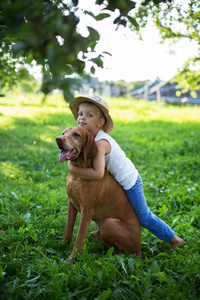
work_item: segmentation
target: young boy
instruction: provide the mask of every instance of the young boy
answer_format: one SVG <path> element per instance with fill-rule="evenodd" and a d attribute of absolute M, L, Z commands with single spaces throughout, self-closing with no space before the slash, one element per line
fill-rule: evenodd
<path fill-rule="evenodd" d="M 102 98 L 96 95 L 92 95 L 87 97 L 77 97 L 75 102 L 69 106 L 77 122 L 78 126 L 84 127 L 94 136 L 99 150 L 97 155 L 93 161 L 93 168 L 82 168 L 75 166 L 72 161 L 69 161 L 68 166 L 68 170 L 72 173 L 86 180 L 100 180 L 104 175 L 105 167 L 121 185 L 125 191 L 130 202 L 138 218 L 141 225 L 162 240 L 172 243 L 170 249 L 170 250 L 174 250 L 182 245 L 184 241 L 180 237 L 176 236 L 174 232 L 167 224 L 157 217 L 148 209 L 145 197 L 143 191 L 143 187 L 142 180 L 136 168 L 129 158 L 127 158 L 124 152 L 112 137 L 107 134 L 113 129 L 113 122 L 109 112 L 109 108 L 107 102 Z M 90 235 L 95 236 L 96 232 L 94 232 Z"/>

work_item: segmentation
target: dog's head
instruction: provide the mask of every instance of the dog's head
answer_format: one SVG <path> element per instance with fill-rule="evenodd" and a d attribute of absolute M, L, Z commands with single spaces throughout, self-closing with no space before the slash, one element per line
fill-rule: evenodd
<path fill-rule="evenodd" d="M 59 156 L 59 160 L 62 162 L 68 160 L 75 160 L 82 154 L 86 163 L 89 158 L 92 158 L 96 156 L 98 151 L 94 137 L 88 131 L 88 130 L 82 127 L 69 127 L 64 130 L 61 136 L 58 136 L 56 139 L 57 144 L 61 152 Z"/>

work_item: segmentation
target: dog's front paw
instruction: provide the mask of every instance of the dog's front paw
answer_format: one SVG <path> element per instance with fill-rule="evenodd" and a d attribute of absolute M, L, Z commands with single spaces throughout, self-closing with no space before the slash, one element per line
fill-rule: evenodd
<path fill-rule="evenodd" d="M 76 261 L 77 257 L 77 255 L 75 255 L 71 254 L 68 258 L 63 261 L 65 264 L 71 264 L 71 265 Z"/>
<path fill-rule="evenodd" d="M 71 265 L 76 261 L 77 257 L 78 254 L 76 254 L 72 253 L 69 257 L 70 261 L 69 259 L 69 264 L 71 264 Z"/>

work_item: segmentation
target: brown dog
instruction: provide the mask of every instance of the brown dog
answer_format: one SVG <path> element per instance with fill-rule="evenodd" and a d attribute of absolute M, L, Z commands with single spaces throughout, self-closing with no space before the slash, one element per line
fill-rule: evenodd
<path fill-rule="evenodd" d="M 129 253 L 136 253 L 136 255 L 141 256 L 141 234 L 139 221 L 128 200 L 125 192 L 118 182 L 114 179 L 112 175 L 105 170 L 104 178 L 95 181 L 82 179 L 70 173 L 67 178 L 67 192 L 69 200 L 68 207 L 68 215 L 65 232 L 65 238 L 68 242 L 72 238 L 75 221 L 78 211 L 81 213 L 81 217 L 77 236 L 73 250 L 70 257 L 73 257 L 72 262 L 75 258 L 74 254 L 77 248 L 80 254 L 82 249 L 89 225 L 92 219 L 98 224 L 98 230 L 91 235 L 94 236 L 109 248 L 114 246 L 114 253 L 122 253 L 126 251 Z M 65 129 L 62 135 L 56 138 L 57 145 L 62 150 L 59 157 L 60 161 L 72 160 L 75 166 L 91 168 L 93 159 L 96 155 L 98 150 L 93 136 L 85 129 L 81 127 L 70 127 Z"/>

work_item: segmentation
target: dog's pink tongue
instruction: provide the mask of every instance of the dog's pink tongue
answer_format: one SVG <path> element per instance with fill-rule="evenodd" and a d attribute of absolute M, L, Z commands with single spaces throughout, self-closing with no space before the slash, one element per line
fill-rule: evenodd
<path fill-rule="evenodd" d="M 63 161 L 69 160 L 73 158 L 77 155 L 77 151 L 75 150 L 66 150 L 62 151 L 59 155 L 59 161 L 61 162 L 65 162 Z"/>
<path fill-rule="evenodd" d="M 64 161 L 68 160 L 67 156 L 68 158 L 68 152 L 70 151 L 62 151 L 59 155 L 59 160 L 60 162 L 64 162 Z"/>

